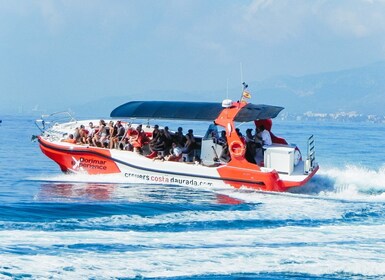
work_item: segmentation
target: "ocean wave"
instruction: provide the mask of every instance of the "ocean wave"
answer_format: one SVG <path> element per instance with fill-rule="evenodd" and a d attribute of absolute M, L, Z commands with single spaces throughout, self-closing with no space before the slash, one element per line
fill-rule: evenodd
<path fill-rule="evenodd" d="M 54 232 L 18 230 L 0 231 L 2 261 L 0 265 L 0 273 L 6 272 L 12 275 L 20 273 L 34 275 L 35 278 L 58 276 L 65 278 L 102 277 L 180 277 L 184 276 L 247 273 L 303 273 L 311 275 L 337 274 L 343 272 L 349 274 L 372 276 L 385 276 L 385 267 L 380 265 L 385 249 L 385 225 L 327 225 L 308 228 L 297 226 L 289 226 L 281 228 L 259 228 L 255 229 L 170 232 L 152 232 L 126 231 L 122 232 L 93 230 L 65 232 Z"/>
<path fill-rule="evenodd" d="M 171 204 L 192 199 L 199 201 L 206 199 L 206 202 L 216 202 L 208 193 L 217 194 L 225 193 L 229 199 L 234 198 L 241 200 L 233 203 L 242 203 L 242 201 L 253 202 L 253 197 L 255 202 L 259 202 L 259 197 L 254 195 L 255 191 L 239 190 L 232 191 L 232 188 L 221 188 L 185 187 L 138 184 L 132 183 L 128 184 L 124 182 L 124 178 L 120 178 L 113 175 L 109 176 L 104 176 L 80 174 L 74 174 L 69 176 L 60 174 L 55 176 L 40 178 L 35 177 L 29 179 L 47 182 L 47 187 L 51 181 L 53 186 L 49 190 L 58 193 L 59 201 L 62 197 L 60 191 L 66 188 L 58 188 L 60 182 L 74 186 L 68 193 L 68 197 L 77 198 L 82 197 L 109 200 L 109 191 L 115 187 L 113 199 L 125 199 L 128 197 L 132 200 L 153 202 L 161 200 L 169 199 Z M 317 198 L 334 199 L 349 201 L 360 201 L 381 202 L 385 202 L 385 164 L 376 169 L 371 169 L 367 167 L 356 165 L 348 165 L 341 167 L 321 167 L 319 172 L 305 186 L 298 188 L 293 188 L 287 193 L 279 195 L 298 195 L 306 197 L 313 196 Z M 166 186 L 167 187 L 161 196 L 157 197 L 153 195 Z M 110 187 L 100 187 L 104 184 L 110 184 Z M 88 194 L 84 196 L 84 189 L 88 189 Z M 202 191 L 206 191 L 206 194 L 202 196 Z M 96 181 L 99 183 L 93 183 L 89 181 Z M 40 200 L 43 196 L 40 193 Z M 94 194 L 89 194 L 94 190 Z M 51 195 L 51 199 L 56 197 Z M 247 192 L 247 195 L 241 195 Z"/>
<path fill-rule="evenodd" d="M 377 169 L 370 169 L 363 166 L 351 165 L 347 165 L 343 167 L 337 167 L 321 168 L 319 172 L 312 181 L 305 186 L 301 191 L 303 193 L 316 194 L 322 197 L 342 199 L 347 200 L 360 201 L 383 202 L 385 201 L 385 164 Z"/>

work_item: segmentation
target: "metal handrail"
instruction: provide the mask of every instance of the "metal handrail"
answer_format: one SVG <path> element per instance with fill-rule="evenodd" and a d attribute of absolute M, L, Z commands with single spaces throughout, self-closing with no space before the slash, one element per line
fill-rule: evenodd
<path fill-rule="evenodd" d="M 312 135 L 308 138 L 307 145 L 307 157 L 305 171 L 306 172 L 312 171 L 315 165 L 315 139 L 314 135 Z"/>
<path fill-rule="evenodd" d="M 42 115 L 40 119 L 35 120 L 35 124 L 41 132 L 41 133 L 45 133 L 46 131 L 50 131 L 54 132 L 51 128 L 57 124 L 67 122 L 74 122 L 76 123 L 77 121 L 70 112 L 66 111 L 60 111 L 62 112 L 57 112 L 50 114 L 46 115 Z"/>

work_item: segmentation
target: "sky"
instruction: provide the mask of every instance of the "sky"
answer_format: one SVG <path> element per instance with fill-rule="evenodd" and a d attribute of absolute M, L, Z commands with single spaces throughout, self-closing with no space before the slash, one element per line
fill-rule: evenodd
<path fill-rule="evenodd" d="M 0 0 L 0 115 L 41 110 L 52 112 L 87 103 L 91 100 L 123 96 L 130 100 L 130 96 L 152 92 L 151 98 L 155 100 L 167 99 L 167 91 L 184 91 L 187 99 L 194 100 L 194 92 L 240 87 L 241 79 L 248 82 L 261 80 L 279 75 L 298 76 L 365 66 L 385 59 L 385 0 L 295 0 L 248 0 L 237 1 L 229 0 L 153 0 L 132 1 L 128 0 L 55 0 Z"/>

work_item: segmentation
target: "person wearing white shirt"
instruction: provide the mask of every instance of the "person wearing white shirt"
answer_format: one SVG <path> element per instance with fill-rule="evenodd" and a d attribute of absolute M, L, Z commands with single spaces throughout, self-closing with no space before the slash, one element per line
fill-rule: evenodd
<path fill-rule="evenodd" d="M 259 133 L 261 140 L 262 138 L 263 144 L 263 145 L 268 146 L 272 145 L 272 141 L 271 136 L 269 132 L 269 131 L 266 130 L 262 124 L 259 128 Z"/>

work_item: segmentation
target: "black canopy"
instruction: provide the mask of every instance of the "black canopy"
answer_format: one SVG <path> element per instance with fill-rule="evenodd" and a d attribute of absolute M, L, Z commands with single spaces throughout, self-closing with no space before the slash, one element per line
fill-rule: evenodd
<path fill-rule="evenodd" d="M 200 121 L 205 120 L 209 121 L 215 120 L 223 109 L 221 103 L 203 102 L 182 102 L 160 101 L 133 101 L 124 104 L 116 108 L 111 112 L 110 116 L 117 118 L 134 118 L 157 119 L 174 119 L 195 120 Z M 250 103 L 243 107 L 235 118 L 235 121 L 242 122 L 247 122 L 259 119 L 267 119 L 276 117 L 283 108 L 283 107 L 264 105 L 256 105 Z"/>
<path fill-rule="evenodd" d="M 244 106 L 236 116 L 234 120 L 238 122 L 247 122 L 257 120 L 269 119 L 274 118 L 285 108 L 282 107 L 269 105 L 248 103 L 245 107 Z"/>

